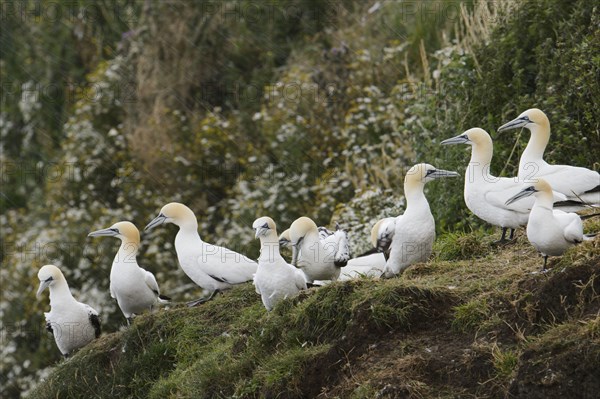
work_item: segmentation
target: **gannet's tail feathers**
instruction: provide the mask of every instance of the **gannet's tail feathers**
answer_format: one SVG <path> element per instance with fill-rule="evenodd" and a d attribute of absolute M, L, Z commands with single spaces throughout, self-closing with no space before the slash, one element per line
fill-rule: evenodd
<path fill-rule="evenodd" d="M 171 301 L 172 299 L 170 297 L 160 294 L 159 293 L 158 298 L 160 303 L 167 303 Z"/>

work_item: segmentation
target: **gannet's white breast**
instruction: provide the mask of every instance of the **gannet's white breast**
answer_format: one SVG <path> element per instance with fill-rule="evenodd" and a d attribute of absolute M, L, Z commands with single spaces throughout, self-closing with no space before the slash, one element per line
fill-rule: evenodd
<path fill-rule="evenodd" d="M 158 300 L 159 290 L 156 280 L 153 274 L 138 266 L 136 259 L 128 259 L 118 254 L 112 266 L 110 276 L 110 288 L 111 296 L 116 299 L 121 310 L 126 318 L 130 318 L 135 314 L 139 314 L 144 311 L 152 309 Z"/>
<path fill-rule="evenodd" d="M 257 271 L 254 277 L 254 283 L 257 291 L 261 296 L 262 301 L 266 309 L 270 311 L 281 300 L 295 296 L 301 290 L 306 289 L 306 281 L 303 273 L 298 269 L 289 264 L 280 256 L 270 259 L 263 257 L 259 258 L 258 267 Z"/>
<path fill-rule="evenodd" d="M 535 248 L 544 255 L 553 256 L 561 256 L 567 249 L 576 244 L 583 241 L 583 226 L 580 217 L 574 213 L 568 213 L 558 210 L 550 210 L 546 208 L 534 207 L 529 218 L 529 222 L 527 226 L 527 235 L 528 239 Z"/>
<path fill-rule="evenodd" d="M 423 204 L 424 206 L 419 209 L 413 208 L 408 210 L 396 219 L 396 228 L 391 246 L 390 256 L 386 266 L 386 270 L 390 270 L 393 274 L 398 274 L 411 265 L 415 263 L 427 261 L 432 252 L 433 244 L 435 240 L 435 222 L 427 204 Z"/>
<path fill-rule="evenodd" d="M 212 291 L 227 289 L 236 284 L 251 281 L 257 270 L 257 263 L 247 257 L 229 249 L 203 242 L 197 232 L 191 232 L 180 230 L 175 239 L 175 246 L 179 262 L 184 272 L 198 285 L 204 289 Z"/>
<path fill-rule="evenodd" d="M 45 313 L 46 325 L 47 329 L 52 332 L 58 348 L 63 355 L 68 355 L 73 351 L 86 345 L 99 335 L 100 326 L 98 312 L 88 305 L 73 300 L 69 301 L 52 303 L 50 312 Z"/>

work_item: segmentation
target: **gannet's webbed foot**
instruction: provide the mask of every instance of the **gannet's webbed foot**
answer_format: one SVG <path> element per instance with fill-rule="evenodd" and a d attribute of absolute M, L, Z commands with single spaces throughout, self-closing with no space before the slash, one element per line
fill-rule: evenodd
<path fill-rule="evenodd" d="M 194 307 L 209 301 L 214 298 L 214 297 L 219 291 L 218 289 L 214 291 L 207 297 L 203 297 L 193 301 L 188 302 L 185 304 L 189 307 Z"/>

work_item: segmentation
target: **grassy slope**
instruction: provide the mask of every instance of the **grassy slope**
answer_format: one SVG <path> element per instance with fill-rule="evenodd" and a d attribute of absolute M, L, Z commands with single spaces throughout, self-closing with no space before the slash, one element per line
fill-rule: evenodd
<path fill-rule="evenodd" d="M 551 261 L 551 272 L 538 274 L 541 260 L 521 233 L 517 243 L 505 248 L 489 250 L 492 237 L 476 234 L 442 236 L 436 244 L 436 258 L 426 264 L 416 265 L 399 278 L 388 280 L 357 280 L 309 290 L 296 299 L 284 302 L 271 313 L 265 312 L 250 283 L 222 294 L 210 303 L 190 309 L 180 305 L 137 318 L 130 329 L 104 335 L 71 358 L 58 364 L 49 377 L 32 393 L 31 398 L 80 397 L 200 398 L 225 397 L 338 397 L 504 397 L 508 391 L 513 397 L 591 397 L 600 390 L 600 251 L 600 240 L 588 242 Z M 588 229 L 598 230 L 600 223 L 588 221 Z"/>

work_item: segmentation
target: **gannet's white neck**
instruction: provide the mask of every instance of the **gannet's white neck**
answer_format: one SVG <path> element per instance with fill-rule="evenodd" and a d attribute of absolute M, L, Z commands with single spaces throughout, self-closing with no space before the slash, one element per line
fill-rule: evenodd
<path fill-rule="evenodd" d="M 406 200 L 406 212 L 410 209 L 416 209 L 420 208 L 425 207 L 429 210 L 429 205 L 427 200 L 424 194 L 424 183 L 420 181 L 416 181 L 411 179 L 404 182 L 404 189 Z"/>
<path fill-rule="evenodd" d="M 269 230 L 266 234 L 260 237 L 261 247 L 259 260 L 269 261 L 273 261 L 278 258 L 281 257 L 279 249 L 279 240 L 275 230 Z"/>
<path fill-rule="evenodd" d="M 137 265 L 136 257 L 139 251 L 140 241 L 138 237 L 133 237 L 121 236 L 121 244 L 117 253 L 115 259 L 113 263 L 128 264 L 133 264 Z"/>
<path fill-rule="evenodd" d="M 67 281 L 63 277 L 59 279 L 56 279 L 53 283 L 49 288 L 50 293 L 49 297 L 51 306 L 58 306 L 66 301 L 75 301 L 75 300 L 70 291 Z"/>
<path fill-rule="evenodd" d="M 550 127 L 549 123 L 540 124 L 536 123 L 530 126 L 529 129 L 531 133 L 528 143 L 520 159 L 519 168 L 519 174 L 525 173 L 528 167 L 527 163 L 532 162 L 542 161 L 544 152 L 550 137 Z"/>
<path fill-rule="evenodd" d="M 473 183 L 474 181 L 487 180 L 486 178 L 490 176 L 490 169 L 493 152 L 493 145 L 490 138 L 489 141 L 483 140 L 472 144 L 470 164 L 467 167 L 465 183 Z"/>
<path fill-rule="evenodd" d="M 541 209 L 539 208 L 545 209 L 551 211 L 553 210 L 553 204 L 554 200 L 552 191 L 548 189 L 544 189 L 535 193 L 535 199 L 534 208 Z"/>

